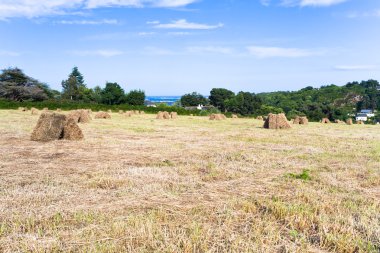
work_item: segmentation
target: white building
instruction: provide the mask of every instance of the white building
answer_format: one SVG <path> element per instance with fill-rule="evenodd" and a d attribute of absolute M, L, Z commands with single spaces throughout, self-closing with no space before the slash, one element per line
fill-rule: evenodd
<path fill-rule="evenodd" d="M 357 113 L 356 117 L 356 121 L 364 121 L 362 122 L 368 121 L 368 118 L 371 118 L 375 116 L 374 112 L 372 110 L 368 109 L 364 109 L 359 112 L 361 113 Z"/>

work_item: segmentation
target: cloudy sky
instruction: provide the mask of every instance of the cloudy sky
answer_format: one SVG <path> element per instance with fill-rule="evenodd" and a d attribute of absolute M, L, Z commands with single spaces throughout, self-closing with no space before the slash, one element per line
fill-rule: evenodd
<path fill-rule="evenodd" d="M 205 95 L 214 87 L 224 87 L 237 92 L 241 90 L 255 92 L 298 89 L 309 85 L 317 87 L 333 83 L 339 85 L 355 80 L 380 79 L 380 0 L 375 0 L 0 0 L 0 69 L 15 66 L 23 69 L 27 74 L 49 84 L 53 88 L 61 90 L 60 81 L 66 79 L 73 66 L 78 66 L 89 87 L 103 86 L 106 81 L 118 82 L 125 90 L 142 89 L 149 95 L 181 95 L 188 92 L 197 91 Z"/>

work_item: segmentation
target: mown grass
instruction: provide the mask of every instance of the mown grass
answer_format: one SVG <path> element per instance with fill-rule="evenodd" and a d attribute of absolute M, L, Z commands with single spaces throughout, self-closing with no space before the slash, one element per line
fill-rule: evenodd
<path fill-rule="evenodd" d="M 94 120 L 88 124 L 80 125 L 85 135 L 85 140 L 80 142 L 58 141 L 47 143 L 29 142 L 29 135 L 39 116 L 9 110 L 0 112 L 0 234 L 0 252 L 350 252 L 380 252 L 380 171 L 378 126 L 347 126 L 338 124 L 324 125 L 312 123 L 307 126 L 294 126 L 291 130 L 275 131 L 261 129 L 262 122 L 250 119 L 231 119 L 211 123 L 207 118 L 183 116 L 177 120 L 157 121 L 153 115 L 143 115 L 127 118 L 114 113 L 111 120 Z"/>

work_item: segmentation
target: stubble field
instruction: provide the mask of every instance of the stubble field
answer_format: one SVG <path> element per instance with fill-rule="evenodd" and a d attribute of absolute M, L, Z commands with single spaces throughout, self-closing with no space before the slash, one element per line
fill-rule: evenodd
<path fill-rule="evenodd" d="M 156 120 L 154 115 L 140 115 L 129 118 L 114 113 L 111 120 L 97 119 L 88 124 L 80 124 L 85 136 L 84 141 L 57 141 L 46 143 L 33 142 L 28 139 L 39 117 L 26 112 L 2 110 L 0 114 L 0 252 L 380 252 L 380 126 L 328 124 L 311 123 L 307 126 L 298 125 L 289 130 L 267 130 L 262 128 L 263 122 L 251 119 L 228 119 L 224 121 L 210 121 L 205 117 L 180 116 L 178 120 Z"/>

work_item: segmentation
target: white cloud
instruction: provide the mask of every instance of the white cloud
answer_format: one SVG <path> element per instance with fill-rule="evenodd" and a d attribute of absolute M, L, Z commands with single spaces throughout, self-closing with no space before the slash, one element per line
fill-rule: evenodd
<path fill-rule="evenodd" d="M 62 20 L 57 22 L 58 24 L 71 25 L 115 25 L 119 24 L 118 20 L 112 19 L 104 19 L 102 20 Z"/>
<path fill-rule="evenodd" d="M 83 51 L 70 51 L 69 53 L 73 55 L 80 56 L 93 56 L 110 57 L 119 56 L 124 54 L 124 52 L 117 50 L 85 50 Z"/>
<path fill-rule="evenodd" d="M 198 1 L 199 0 L 0 0 L 0 19 L 4 19 L 18 17 L 23 17 L 32 18 L 51 15 L 60 15 L 70 13 L 74 13 L 79 10 L 100 8 L 105 7 L 133 7 L 137 8 L 142 7 L 170 8 L 179 7 L 183 7 Z"/>
<path fill-rule="evenodd" d="M 291 58 L 295 58 L 306 57 L 319 54 L 318 52 L 315 52 L 308 50 L 296 48 L 289 48 L 271 47 L 255 46 L 251 46 L 247 48 L 250 54 L 259 58 L 271 58 L 276 57 Z"/>
<path fill-rule="evenodd" d="M 165 29 L 180 29 L 199 30 L 207 30 L 220 28 L 224 26 L 222 23 L 220 23 L 216 25 L 212 25 L 197 23 L 188 22 L 186 19 L 179 19 L 181 20 L 174 21 L 170 23 L 164 24 L 159 23 L 155 23 L 154 27 L 156 28 Z"/>
<path fill-rule="evenodd" d="M 188 47 L 187 50 L 188 52 L 193 53 L 212 53 L 229 55 L 233 53 L 233 49 L 232 48 L 224 47 L 220 47 L 209 46 L 205 47 Z"/>
<path fill-rule="evenodd" d="M 299 4 L 301 6 L 329 6 L 342 3 L 348 1 L 346 0 L 301 0 Z"/>
<path fill-rule="evenodd" d="M 0 50 L 0 56 L 7 56 L 16 57 L 21 55 L 21 54 L 17 52 L 11 51 Z"/>
<path fill-rule="evenodd" d="M 347 1 L 349 0 L 277 0 L 277 4 L 278 3 L 283 6 L 302 6 L 300 7 L 312 6 L 317 7 L 330 6 L 342 3 Z M 271 0 L 260 0 L 261 4 L 265 6 L 269 6 L 271 2 Z"/>
<path fill-rule="evenodd" d="M 377 66 L 373 65 L 341 65 L 339 66 L 335 66 L 334 69 L 342 71 L 358 71 L 373 70 L 378 68 Z"/>
<path fill-rule="evenodd" d="M 184 36 L 192 34 L 189 32 L 169 32 L 166 34 L 176 36 Z"/>
<path fill-rule="evenodd" d="M 156 55 L 161 56 L 174 55 L 179 54 L 175 52 L 170 50 L 156 47 L 147 47 L 145 48 L 144 49 L 143 54 L 150 55 Z"/>
<path fill-rule="evenodd" d="M 151 36 L 157 34 L 154 32 L 139 32 L 138 35 L 141 36 Z"/>

